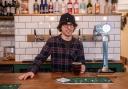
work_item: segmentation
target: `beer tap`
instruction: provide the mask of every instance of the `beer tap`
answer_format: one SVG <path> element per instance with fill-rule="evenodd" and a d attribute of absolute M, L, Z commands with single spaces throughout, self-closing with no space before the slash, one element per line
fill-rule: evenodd
<path fill-rule="evenodd" d="M 35 42 L 37 42 L 37 38 L 39 38 L 37 36 L 36 29 L 34 29 L 34 32 Z"/>
<path fill-rule="evenodd" d="M 103 50 L 103 67 L 102 68 L 98 70 L 98 73 L 102 72 L 107 73 L 109 73 L 114 72 L 107 67 L 109 67 L 108 64 L 108 48 L 109 36 L 108 32 L 112 29 L 111 28 L 109 24 L 99 24 L 95 26 L 94 29 L 93 36 L 94 34 L 95 39 L 98 39 L 95 37 L 100 36 L 101 36 L 102 40 Z"/>
<path fill-rule="evenodd" d="M 49 29 L 49 34 L 51 38 L 51 29 Z"/>
<path fill-rule="evenodd" d="M 81 40 L 81 36 L 80 38 L 81 35 L 81 32 L 79 28 L 78 37 L 78 39 Z"/>
<path fill-rule="evenodd" d="M 36 29 L 34 29 L 34 30 L 35 42 L 39 42 L 44 40 L 44 39 L 39 37 L 37 34 Z"/>
<path fill-rule="evenodd" d="M 51 33 L 51 27 L 49 23 L 49 32 L 50 38 L 52 34 Z"/>

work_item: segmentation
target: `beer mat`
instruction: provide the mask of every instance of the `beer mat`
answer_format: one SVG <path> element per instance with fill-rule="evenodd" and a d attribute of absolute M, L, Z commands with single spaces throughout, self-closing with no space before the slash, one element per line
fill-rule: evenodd
<path fill-rule="evenodd" d="M 57 82 L 65 84 L 93 84 L 106 83 L 113 83 L 111 79 L 106 77 L 72 77 L 68 78 L 61 78 L 57 79 Z M 59 80 L 59 81 L 58 82 L 58 80 Z"/>
<path fill-rule="evenodd" d="M 20 84 L 0 84 L 0 89 L 19 89 Z"/>

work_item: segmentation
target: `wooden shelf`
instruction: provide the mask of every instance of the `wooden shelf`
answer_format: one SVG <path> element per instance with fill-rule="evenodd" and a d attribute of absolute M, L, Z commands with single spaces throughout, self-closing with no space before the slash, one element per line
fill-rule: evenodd
<path fill-rule="evenodd" d="M 63 14 L 53 14 L 55 13 L 51 14 L 52 13 L 48 14 L 17 14 L 14 16 L 59 16 Z M 117 13 L 113 14 L 74 14 L 72 15 L 79 16 L 109 16 L 118 15 L 122 15 L 120 13 Z"/>
<path fill-rule="evenodd" d="M 0 20 L 14 20 L 14 16 L 0 16 Z"/>
<path fill-rule="evenodd" d="M 0 34 L 0 37 L 11 36 L 16 36 L 13 34 Z"/>

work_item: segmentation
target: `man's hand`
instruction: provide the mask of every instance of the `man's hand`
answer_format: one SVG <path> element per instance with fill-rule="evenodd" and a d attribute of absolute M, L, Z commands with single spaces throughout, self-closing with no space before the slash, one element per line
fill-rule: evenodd
<path fill-rule="evenodd" d="M 81 73 L 84 73 L 86 69 L 86 66 L 85 65 L 81 65 Z"/>
<path fill-rule="evenodd" d="M 32 78 L 36 75 L 32 72 L 29 72 L 25 73 L 19 76 L 18 79 L 23 80 L 25 80 L 29 78 Z"/>

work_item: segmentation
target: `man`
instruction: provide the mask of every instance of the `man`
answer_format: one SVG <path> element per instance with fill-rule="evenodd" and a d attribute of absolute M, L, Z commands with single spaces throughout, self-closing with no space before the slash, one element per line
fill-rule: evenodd
<path fill-rule="evenodd" d="M 33 78 L 36 73 L 38 72 L 39 68 L 39 66 L 43 63 L 41 62 L 45 62 L 49 55 L 50 56 L 51 54 L 51 59 L 53 72 L 66 72 L 71 71 L 72 62 L 77 61 L 82 63 L 81 68 L 81 73 L 84 73 L 85 69 L 85 62 L 83 46 L 81 41 L 80 40 L 73 37 L 72 34 L 77 26 L 74 16 L 68 13 L 66 13 L 62 15 L 61 16 L 58 27 L 57 28 L 61 33 L 60 35 L 53 37 L 49 38 L 45 45 L 42 49 L 40 53 L 36 56 L 32 66 L 30 69 L 30 71 L 19 76 L 19 79 L 22 80 L 26 80 L 28 77 Z"/>

